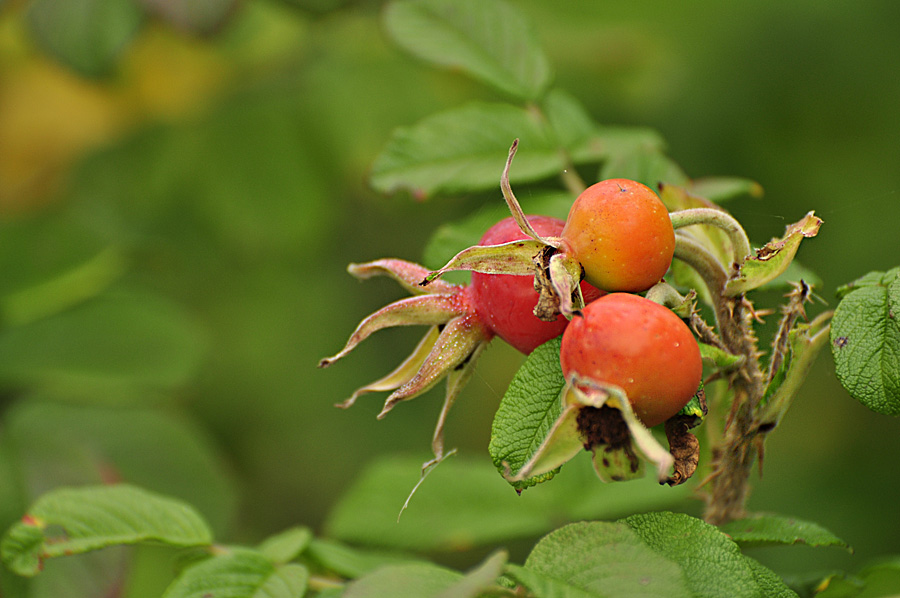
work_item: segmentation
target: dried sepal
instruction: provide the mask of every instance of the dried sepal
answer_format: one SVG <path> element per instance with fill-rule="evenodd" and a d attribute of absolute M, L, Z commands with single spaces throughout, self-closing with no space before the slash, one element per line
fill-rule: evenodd
<path fill-rule="evenodd" d="M 689 479 L 695 472 L 699 463 L 700 445 L 698 439 L 690 431 L 690 426 L 684 417 L 676 416 L 665 422 L 665 430 L 670 449 L 670 453 L 674 459 L 674 473 L 663 481 L 670 486 L 680 485 Z"/>
<path fill-rule="evenodd" d="M 411 325 L 439 325 L 465 313 L 466 307 L 459 295 L 430 294 L 405 298 L 390 304 L 373 313 L 362 321 L 351 335 L 343 349 L 333 356 L 324 358 L 319 362 L 319 367 L 327 367 L 348 354 L 361 342 L 375 332 L 386 328 Z"/>
<path fill-rule="evenodd" d="M 387 258 L 360 264 L 350 264 L 347 269 L 350 274 L 361 280 L 379 276 L 387 276 L 395 280 L 408 292 L 414 295 L 429 294 L 451 294 L 460 292 L 462 287 L 443 281 L 435 281 L 427 289 L 422 287 L 420 283 L 431 272 L 426 268 L 416 263 L 392 258 Z"/>
<path fill-rule="evenodd" d="M 439 335 L 439 326 L 432 326 L 413 351 L 397 368 L 382 378 L 358 389 L 346 400 L 334 406 L 345 409 L 353 405 L 359 396 L 368 393 L 393 391 L 410 381 L 421 367 L 425 360 L 432 350 Z"/>
<path fill-rule="evenodd" d="M 561 314 L 570 319 L 585 306 L 581 289 L 582 269 L 580 264 L 569 256 L 559 253 L 553 247 L 545 246 L 534 258 L 535 289 L 539 292 L 539 299 L 533 310 L 534 315 L 543 321 L 552 322 Z"/>
<path fill-rule="evenodd" d="M 748 256 L 726 284 L 725 291 L 727 296 L 733 297 L 759 287 L 774 279 L 784 272 L 793 259 L 801 242 L 805 238 L 816 236 L 823 222 L 820 218 L 816 217 L 813 212 L 809 212 L 804 218 L 797 222 L 788 226 L 782 238 L 773 240 L 755 251 L 756 256 Z"/>
<path fill-rule="evenodd" d="M 397 403 L 418 397 L 437 385 L 443 379 L 447 379 L 447 389 L 443 407 L 433 435 L 432 447 L 436 458 L 423 466 L 423 477 L 426 468 L 439 462 L 448 455 L 443 449 L 443 431 L 448 411 L 462 388 L 473 372 L 476 359 L 493 336 L 493 332 L 482 322 L 470 301 L 467 287 L 438 281 L 426 288 L 419 285 L 429 270 L 417 264 L 397 259 L 384 259 L 361 264 L 350 264 L 348 271 L 361 280 L 381 275 L 391 277 L 415 296 L 396 301 L 371 314 L 359 324 L 342 350 L 333 356 L 320 360 L 319 367 L 326 367 L 345 356 L 373 333 L 388 327 L 415 325 L 428 325 L 428 331 L 412 352 L 398 367 L 382 378 L 359 388 L 345 401 L 336 406 L 347 409 L 364 393 L 391 391 L 378 418 L 383 418 Z"/>
<path fill-rule="evenodd" d="M 447 417 L 451 408 L 462 389 L 468 382 L 474 373 L 477 360 L 481 353 L 488 345 L 481 341 L 463 362 L 455 367 L 447 376 L 445 399 L 433 434 L 432 447 L 435 459 L 424 464 L 423 471 L 433 464 L 437 464 L 445 458 L 443 439 L 443 432 Z"/>
<path fill-rule="evenodd" d="M 479 246 L 472 246 L 458 253 L 443 267 L 424 276 L 420 281 L 421 287 L 427 287 L 432 284 L 448 271 L 471 271 L 489 274 L 533 275 L 533 257 L 545 246 L 537 240 L 519 240 L 497 245 Z"/>
<path fill-rule="evenodd" d="M 376 418 L 381 419 L 399 403 L 419 396 L 429 390 L 458 367 L 468 361 L 479 346 L 490 338 L 490 333 L 476 315 L 469 314 L 452 319 L 443 326 L 433 347 L 414 376 L 391 394 L 387 399 L 382 410 Z"/>
<path fill-rule="evenodd" d="M 696 394 L 682 410 L 665 422 L 665 430 L 669 446 L 669 450 L 674 459 L 674 473 L 661 483 L 665 483 L 671 486 L 679 485 L 687 481 L 695 472 L 699 463 L 700 449 L 699 440 L 689 431 L 704 421 L 708 411 L 705 392 L 702 383 Z"/>
<path fill-rule="evenodd" d="M 510 148 L 507 161 L 501 176 L 501 187 L 502 193 L 513 218 L 516 222 L 523 233 L 527 236 L 542 244 L 558 248 L 560 241 L 557 237 L 545 237 L 538 234 L 529 222 L 513 192 L 509 180 L 509 172 L 512 162 L 517 150 L 519 140 L 515 139 Z"/>
<path fill-rule="evenodd" d="M 559 299 L 559 312 L 569 320 L 585 306 L 580 287 L 583 271 L 582 267 L 574 258 L 562 253 L 556 253 L 550 260 L 549 269 L 551 281 Z"/>

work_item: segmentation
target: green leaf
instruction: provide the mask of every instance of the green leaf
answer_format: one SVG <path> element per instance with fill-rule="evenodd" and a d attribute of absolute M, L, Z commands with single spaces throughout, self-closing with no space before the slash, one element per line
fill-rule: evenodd
<path fill-rule="evenodd" d="M 750 557 L 745 556 L 745 562 L 750 569 L 761 591 L 761 595 L 767 598 L 798 598 L 798 594 L 785 584 L 785 582 L 773 571 L 769 569 L 754 559 Z"/>
<path fill-rule="evenodd" d="M 87 552 L 114 545 L 133 544 L 150 540 L 177 546 L 195 546 L 210 545 L 213 536 L 206 523 L 194 509 L 185 503 L 132 486 L 120 485 L 57 489 L 44 495 L 30 508 L 25 516 L 6 533 L 0 546 L 4 563 L 19 575 L 32 576 L 40 572 L 44 559 Z"/>
<path fill-rule="evenodd" d="M 365 551 L 349 547 L 332 540 L 317 538 L 313 538 L 305 553 L 308 558 L 325 569 L 343 577 L 352 579 L 360 577 L 380 567 L 392 564 L 408 563 L 412 558 L 401 554 L 373 551 Z"/>
<path fill-rule="evenodd" d="M 297 564 L 290 564 L 278 566 L 261 553 L 245 549 L 232 549 L 187 568 L 169 587 L 162 598 L 205 598 L 213 596 L 217 598 L 298 598 L 304 595 L 309 579 L 309 573 L 304 566 Z"/>
<path fill-rule="evenodd" d="M 477 211 L 464 219 L 443 224 L 436 229 L 423 251 L 423 264 L 434 269 L 441 267 L 461 250 L 478 244 L 487 229 L 511 214 L 505 203 L 498 197 L 496 202 L 481 206 Z M 525 213 L 529 215 L 542 215 L 565 219 L 574 200 L 574 195 L 564 192 L 548 192 L 536 191 L 521 198 L 520 203 Z"/>
<path fill-rule="evenodd" d="M 112 247 L 108 247 L 82 263 L 55 277 L 28 288 L 22 289 L 10 294 L 2 299 L 2 315 L 4 323 L 12 326 L 26 324 L 59 313 L 67 308 L 98 295 L 125 272 L 125 260 L 121 253 Z"/>
<path fill-rule="evenodd" d="M 864 581 L 866 588 L 865 596 L 895 596 L 900 594 L 900 557 L 896 556 L 891 556 L 867 566 L 859 573 L 859 577 Z"/>
<path fill-rule="evenodd" d="M 726 293 L 731 297 L 759 287 L 775 279 L 785 271 L 793 259 L 803 239 L 816 236 L 823 221 L 810 212 L 801 220 L 787 227 L 785 234 L 782 238 L 773 240 L 756 250 L 756 256 L 748 256 L 728 282 L 726 286 Z"/>
<path fill-rule="evenodd" d="M 688 186 L 688 190 L 693 194 L 716 203 L 723 202 L 743 196 L 758 198 L 762 197 L 764 190 L 760 184 L 749 179 L 734 177 L 709 177 L 692 180 Z"/>
<path fill-rule="evenodd" d="M 127 265 L 122 251 L 97 235 L 69 210 L 59 209 L 0 223 L 0 288 L 0 316 L 5 326 L 20 325 L 55 314 L 99 294 L 124 273 Z"/>
<path fill-rule="evenodd" d="M 828 530 L 815 523 L 775 514 L 760 514 L 727 523 L 718 527 L 721 531 L 729 535 L 733 541 L 743 546 L 771 545 L 784 544 L 805 544 L 811 546 L 836 546 L 849 549 L 849 545 Z"/>
<path fill-rule="evenodd" d="M 114 480 L 126 482 L 187 502 L 200 511 L 216 533 L 224 533 L 233 520 L 237 506 L 237 497 L 233 482 L 216 449 L 203 431 L 184 418 L 170 411 L 158 409 L 127 409 L 46 402 L 30 397 L 8 409 L 5 420 L 6 442 L 18 456 L 19 476 L 25 486 L 27 501 L 53 488 L 63 485 L 71 486 L 93 484 Z M 27 505 L 23 505 L 16 515 L 18 517 Z"/>
<path fill-rule="evenodd" d="M 900 271 L 900 267 L 885 272 L 875 271 L 866 274 L 852 282 L 837 288 L 836 295 L 840 301 L 848 294 L 859 289 L 871 287 L 880 287 L 891 281 L 897 276 Z"/>
<path fill-rule="evenodd" d="M 852 288 L 844 291 L 844 296 L 835 310 L 831 331 L 831 343 L 837 377 L 849 394 L 872 410 L 887 415 L 900 416 L 900 268 L 895 268 L 882 275 L 878 281 L 872 276 L 857 281 Z"/>
<path fill-rule="evenodd" d="M 559 418 L 562 412 L 561 392 L 566 383 L 559 362 L 561 339 L 558 337 L 538 347 L 532 352 L 512 379 L 494 417 L 489 451 L 494 464 L 502 474 L 507 471 L 515 473 L 528 463 L 541 446 L 553 425 Z M 514 488 L 521 490 L 552 478 L 558 470 L 513 483 Z"/>
<path fill-rule="evenodd" d="M 535 113 L 512 105 L 477 102 L 429 116 L 413 126 L 397 128 L 372 167 L 371 183 L 376 190 L 386 193 L 407 190 L 416 198 L 425 198 L 435 193 L 453 193 L 492 189 L 497 188 L 513 139 L 521 139 L 515 165 L 510 174 L 511 180 L 518 183 L 539 180 L 561 172 L 565 162 L 544 122 Z"/>
<path fill-rule="evenodd" d="M 281 0 L 282 2 L 302 9 L 316 13 L 325 13 L 336 9 L 348 3 L 348 0 Z"/>
<path fill-rule="evenodd" d="M 652 189 L 657 189 L 661 182 L 674 185 L 685 185 L 689 179 L 679 166 L 658 149 L 642 145 L 636 147 L 622 146 L 617 148 L 607 160 L 600 169 L 599 180 L 614 178 L 626 178 L 640 182 Z"/>
<path fill-rule="evenodd" d="M 414 596 L 418 598 L 436 598 L 443 592 L 447 591 L 464 577 L 459 573 L 436 565 L 424 563 L 390 565 L 380 568 L 348 585 L 343 595 L 344 598 L 396 598 L 400 596 Z"/>
<path fill-rule="evenodd" d="M 583 459 L 573 459 L 552 482 L 529 489 L 518 497 L 489 461 L 456 457 L 444 461 L 432 471 L 398 521 L 397 514 L 419 477 L 422 460 L 396 457 L 376 461 L 362 473 L 329 514 L 324 530 L 328 536 L 357 545 L 416 551 L 436 551 L 459 550 L 539 535 L 555 528 L 563 521 L 616 517 L 639 510 L 663 508 L 686 500 L 691 490 L 687 485 L 676 488 L 661 487 L 653 477 L 620 484 L 604 484 L 598 481 L 587 454 Z M 318 544 L 315 540 L 308 551 L 317 549 Z"/>
<path fill-rule="evenodd" d="M 33 0 L 27 14 L 27 22 L 39 45 L 66 65 L 89 76 L 98 76 L 108 74 L 127 45 L 135 35 L 143 19 L 143 13 L 133 0 Z"/>
<path fill-rule="evenodd" d="M 864 583 L 854 576 L 842 571 L 815 571 L 798 574 L 787 575 L 784 580 L 791 589 L 802 598 L 820 598 L 850 598 L 858 595 L 864 589 Z"/>
<path fill-rule="evenodd" d="M 138 390 L 158 391 L 183 384 L 195 371 L 204 347 L 200 330 L 177 305 L 149 294 L 135 293 L 108 293 L 55 315 L 0 332 L 0 381 L 47 389 L 70 396 L 120 396 Z"/>
<path fill-rule="evenodd" d="M 553 89 L 547 95 L 543 103 L 544 112 L 550 127 L 560 146 L 565 149 L 569 157 L 576 164 L 595 162 L 610 159 L 615 161 L 624 156 L 640 154 L 660 154 L 664 148 L 664 142 L 657 132 L 651 129 L 635 127 L 617 127 L 601 126 L 596 123 L 578 99 L 562 89 Z"/>
<path fill-rule="evenodd" d="M 312 539 L 312 533 L 307 527 L 294 527 L 266 539 L 259 545 L 257 549 L 270 560 L 277 564 L 282 564 L 290 562 L 299 556 L 309 545 Z"/>
<path fill-rule="evenodd" d="M 212 33 L 219 29 L 234 12 L 237 4 L 237 0 L 182 0 L 175 2 L 168 0 L 138 0 L 149 11 L 177 27 L 194 33 L 207 34 Z"/>
<path fill-rule="evenodd" d="M 385 27 L 397 44 L 416 56 L 443 67 L 464 72 L 479 80 L 519 99 L 534 100 L 541 96 L 552 76 L 549 62 L 539 45 L 531 26 L 513 6 L 502 0 L 396 0 L 387 5 L 384 16 Z"/>
<path fill-rule="evenodd" d="M 525 568 L 546 577 L 562 581 L 591 595 L 609 598 L 637 596 L 684 597 L 691 596 L 680 568 L 676 563 L 654 552 L 629 526 L 622 523 L 596 522 L 582 522 L 564 526 L 541 539 L 526 559 Z"/>
<path fill-rule="evenodd" d="M 658 512 L 630 516 L 623 520 L 656 552 L 680 565 L 688 582 L 692 595 L 698 598 L 718 598 L 724 596 L 731 598 L 764 598 L 754 572 L 737 545 L 715 527 L 690 516 L 676 513 Z"/>
<path fill-rule="evenodd" d="M 550 91 L 544 101 L 544 110 L 549 124 L 561 147 L 565 148 L 570 157 L 576 164 L 585 162 L 598 161 L 604 157 L 607 149 L 598 137 L 599 127 L 579 101 L 569 93 L 559 89 L 555 89 Z"/>
<path fill-rule="evenodd" d="M 476 598 L 482 595 L 482 592 L 497 585 L 497 581 L 503 571 L 508 559 L 507 551 L 500 550 L 495 552 L 479 565 L 467 573 L 464 578 L 439 594 L 436 598 Z"/>
<path fill-rule="evenodd" d="M 508 576 L 530 591 L 532 595 L 544 598 L 600 598 L 598 594 L 581 589 L 555 577 L 548 576 L 531 569 L 515 565 L 508 565 L 506 571 Z"/>

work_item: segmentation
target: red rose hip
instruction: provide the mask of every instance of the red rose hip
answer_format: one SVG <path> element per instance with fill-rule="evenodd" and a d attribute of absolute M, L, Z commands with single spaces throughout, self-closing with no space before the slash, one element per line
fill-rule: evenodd
<path fill-rule="evenodd" d="M 504 274 L 488 274 L 473 272 L 470 289 L 472 301 L 479 316 L 494 333 L 522 353 L 529 354 L 538 346 L 561 334 L 569 322 L 562 316 L 551 322 L 543 322 L 532 313 L 539 296 L 534 287 L 534 277 Z M 528 239 L 512 218 L 508 217 L 491 227 L 478 243 L 482 246 L 500 244 L 512 241 Z M 529 222 L 540 235 L 554 236 L 559 234 L 564 225 L 562 220 L 546 216 L 526 216 Z M 586 282 L 581 282 L 581 289 L 586 304 L 592 301 L 603 293 Z"/>
<path fill-rule="evenodd" d="M 640 296 L 623 293 L 612 293 L 598 299 L 584 308 L 582 315 L 574 318 L 563 334 L 560 358 L 563 372 L 566 377 L 573 373 L 596 382 L 617 385 L 625 391 L 638 418 L 648 427 L 656 426 L 679 412 L 697 392 L 702 376 L 702 362 L 697 342 L 685 323 L 669 309 Z"/>
<path fill-rule="evenodd" d="M 675 245 L 674 230 L 666 207 L 651 189 L 640 183 L 626 179 L 608 179 L 590 186 L 578 197 L 571 208 L 562 233 L 559 249 L 579 262 L 584 269 L 586 280 L 598 288 L 608 291 L 640 292 L 648 289 L 659 281 L 667 271 L 673 258 Z"/>

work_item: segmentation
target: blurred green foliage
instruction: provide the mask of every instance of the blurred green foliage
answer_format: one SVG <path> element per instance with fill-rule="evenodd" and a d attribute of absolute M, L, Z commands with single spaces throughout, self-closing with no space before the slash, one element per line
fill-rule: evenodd
<path fill-rule="evenodd" d="M 439 389 L 375 422 L 379 399 L 364 400 L 346 413 L 332 408 L 358 386 L 392 369 L 414 344 L 418 331 L 385 331 L 328 373 L 316 370 L 318 359 L 337 350 L 360 318 L 398 295 L 390 282 L 358 283 L 343 271 L 347 263 L 391 256 L 417 260 L 439 224 L 499 202 L 498 192 L 418 203 L 401 193 L 386 199 L 366 185 L 370 167 L 394 129 L 470 99 L 501 100 L 458 73 L 431 70 L 388 43 L 381 29 L 379 2 L 247 0 L 214 35 L 198 39 L 151 18 L 135 36 L 106 79 L 85 79 L 54 63 L 28 32 L 24 2 L 0 2 L 0 406 L 0 523 L 5 528 L 41 492 L 59 484 L 121 479 L 191 501 L 224 537 L 253 541 L 297 523 L 319 528 L 330 508 L 368 462 L 398 450 L 426 460 Z M 900 168 L 899 5 L 889 0 L 728 3 L 553 3 L 525 0 L 515 3 L 533 21 L 562 87 L 580 99 L 601 124 L 651 126 L 668 142 L 669 153 L 690 176 L 737 175 L 760 181 L 766 196 L 728 205 L 754 239 L 769 239 L 812 208 L 825 221 L 821 233 L 800 251 L 800 260 L 824 279 L 818 295 L 832 303 L 836 288 L 868 271 L 892 268 L 900 254 Z M 899 552 L 894 497 L 900 488 L 890 465 L 900 458 L 897 420 L 877 416 L 847 397 L 823 356 L 788 416 L 768 440 L 764 473 L 749 503 L 753 510 L 789 513 L 824 525 L 855 546 L 857 553 L 759 550 L 753 555 L 780 572 L 838 567 L 853 571 L 872 555 Z M 521 357 L 495 342 L 448 424 L 448 443 L 468 456 L 485 459 L 492 415 Z M 39 581 L 34 595 L 89 595 L 89 590 Z M 142 551 L 138 573 L 169 567 L 167 557 Z M 130 595 L 153 595 L 150 580 Z M 95 557 L 115 564 L 116 553 Z"/>

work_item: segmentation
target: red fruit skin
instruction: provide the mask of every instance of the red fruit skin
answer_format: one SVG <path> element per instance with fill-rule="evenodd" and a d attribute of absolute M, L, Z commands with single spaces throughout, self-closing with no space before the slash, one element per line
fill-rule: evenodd
<path fill-rule="evenodd" d="M 697 391 L 702 377 L 702 362 L 697 342 L 685 323 L 669 309 L 640 296 L 622 293 L 611 293 L 586 306 L 581 317 L 574 318 L 563 334 L 560 358 L 563 373 L 567 378 L 571 372 L 595 381 L 614 384 L 624 389 L 638 418 L 648 427 L 658 425 L 678 413 Z"/>
<path fill-rule="evenodd" d="M 479 316 L 496 335 L 524 354 L 529 354 L 538 346 L 561 334 L 569 322 L 561 315 L 555 322 L 543 322 L 534 315 L 533 310 L 538 300 L 538 293 L 534 290 L 534 277 L 473 272 L 470 288 L 471 300 Z M 512 218 L 508 217 L 491 227 L 482 238 L 478 245 L 493 245 L 527 238 Z M 545 216 L 526 216 L 537 233 L 543 236 L 557 236 L 563 228 L 564 222 L 559 219 Z M 592 301 L 604 293 L 582 281 L 581 287 L 585 302 Z"/>
<path fill-rule="evenodd" d="M 609 179 L 590 186 L 573 203 L 561 235 L 560 249 L 581 263 L 585 271 L 585 279 L 597 287 L 607 291 L 641 292 L 648 289 L 662 278 L 672 262 L 675 246 L 674 230 L 666 207 L 651 189 L 640 183 L 626 179 Z"/>

